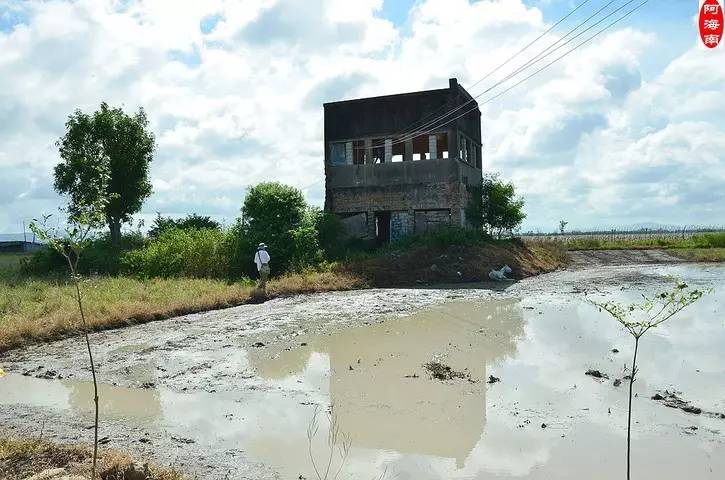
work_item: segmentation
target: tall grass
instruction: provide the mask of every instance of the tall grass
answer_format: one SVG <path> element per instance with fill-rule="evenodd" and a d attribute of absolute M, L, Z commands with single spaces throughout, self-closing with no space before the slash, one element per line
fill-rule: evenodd
<path fill-rule="evenodd" d="M 254 284 L 249 280 L 230 282 L 214 279 L 168 278 L 143 279 L 126 277 L 96 277 L 83 281 L 84 303 L 89 329 L 97 331 L 167 318 L 179 315 L 228 307 L 254 300 Z M 19 281 L 0 281 L 0 315 L 3 319 L 3 327 L 0 331 L 0 352 L 27 344 L 58 339 L 81 333 L 73 284 L 65 280 L 36 278 Z M 311 272 L 280 277 L 269 282 L 268 297 L 364 287 L 364 282 L 353 275 L 330 272 Z"/>

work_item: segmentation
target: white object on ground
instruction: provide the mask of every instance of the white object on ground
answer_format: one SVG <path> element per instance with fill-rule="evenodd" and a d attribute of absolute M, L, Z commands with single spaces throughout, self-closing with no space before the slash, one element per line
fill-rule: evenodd
<path fill-rule="evenodd" d="M 489 273 L 489 279 L 496 281 L 500 281 L 513 280 L 506 277 L 506 275 L 512 273 L 512 269 L 508 265 L 504 265 L 500 270 L 491 270 Z"/>

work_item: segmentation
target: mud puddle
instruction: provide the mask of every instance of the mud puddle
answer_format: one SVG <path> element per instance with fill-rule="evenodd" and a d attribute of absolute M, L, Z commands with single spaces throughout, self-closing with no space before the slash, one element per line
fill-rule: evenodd
<path fill-rule="evenodd" d="M 303 322 L 283 335 L 225 336 L 211 352 L 154 349 L 170 339 L 151 339 L 125 346 L 111 343 L 104 352 L 106 375 L 124 386 L 103 385 L 100 392 L 103 423 L 101 432 L 113 447 L 139 451 L 207 478 L 316 478 L 309 456 L 307 430 L 316 408 L 321 411 L 319 431 L 313 436 L 312 453 L 318 465 L 328 463 L 326 411 L 332 411 L 342 432 L 350 435 L 351 447 L 339 478 L 372 478 L 385 473 L 386 478 L 414 479 L 471 478 L 614 478 L 623 475 L 626 413 L 626 382 L 615 386 L 631 356 L 631 341 L 614 322 L 585 303 L 569 286 L 598 285 L 599 294 L 635 300 L 640 291 L 650 292 L 666 284 L 666 275 L 675 274 L 692 284 L 713 286 L 717 290 L 641 343 L 633 435 L 633 471 L 649 479 L 722 478 L 725 473 L 725 420 L 668 407 L 650 397 L 669 388 L 707 412 L 725 412 L 725 270 L 721 267 L 664 267 L 610 271 L 589 273 L 598 281 L 588 282 L 586 273 L 561 273 L 518 284 L 509 296 L 451 295 L 441 304 L 424 306 L 403 317 L 361 315 L 361 325 L 313 329 Z M 70 370 L 59 356 L 42 358 L 43 368 L 58 371 L 65 378 L 52 380 L 21 375 L 42 360 L 29 354 L 0 383 L 0 418 L 4 428 L 30 435 L 44 419 L 46 434 L 59 439 L 88 440 L 92 420 L 91 384 L 86 380 L 65 377 Z M 425 365 L 434 362 L 462 375 L 435 377 Z M 212 388 L 195 388 L 194 376 L 217 379 Z M 631 278 L 649 278 L 647 288 L 639 291 L 626 284 Z M 125 378 L 109 359 L 124 355 Z M 279 328 L 260 319 L 260 329 L 275 332 Z M 597 370 L 610 378 L 586 376 L 587 370 Z M 156 383 L 150 388 L 134 388 L 140 381 Z M 332 466 L 340 465 L 336 450 Z"/>

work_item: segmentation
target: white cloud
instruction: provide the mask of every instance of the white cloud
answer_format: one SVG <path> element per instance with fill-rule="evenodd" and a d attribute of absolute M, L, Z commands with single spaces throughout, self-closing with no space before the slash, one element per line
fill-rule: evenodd
<path fill-rule="evenodd" d="M 415 3 L 405 35 L 381 15 L 382 1 L 288 0 L 160 2 L 81 0 L 77 1 L 13 2 L 7 8 L 22 12 L 25 22 L 0 32 L 0 231 L 17 231 L 21 221 L 54 209 L 62 200 L 52 192 L 52 167 L 58 160 L 54 142 L 63 132 L 64 119 L 75 109 L 92 110 L 103 100 L 134 110 L 142 105 L 148 113 L 159 144 L 152 170 L 155 192 L 143 209 L 146 217 L 156 211 L 182 214 L 194 211 L 231 219 L 237 214 L 246 186 L 272 178 L 301 187 L 313 202 L 323 199 L 322 101 L 446 86 L 448 77 L 456 76 L 463 85 L 470 85 L 547 27 L 540 10 L 516 1 L 423 0 Z M 725 100 L 721 94 L 725 73 L 722 49 L 692 48 L 652 79 L 642 79 L 640 60 L 657 48 L 657 35 L 621 27 L 591 43 L 520 87 L 483 107 L 484 165 L 515 181 L 528 202 L 529 225 L 549 227 L 565 217 L 575 226 L 646 221 L 705 223 L 725 214 L 722 194 L 709 191 L 723 179 L 722 116 Z M 479 93 L 497 74 L 471 91 Z"/>

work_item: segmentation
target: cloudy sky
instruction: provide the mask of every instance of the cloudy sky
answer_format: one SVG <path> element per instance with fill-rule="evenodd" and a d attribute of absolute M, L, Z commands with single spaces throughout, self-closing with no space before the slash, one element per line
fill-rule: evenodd
<path fill-rule="evenodd" d="M 179 215 L 195 212 L 230 222 L 235 218 L 247 187 L 260 181 L 277 180 L 300 187 L 311 203 L 321 205 L 324 196 L 322 126 L 322 102 L 447 86 L 449 76 L 469 87 L 584 0 L 279 0 L 136 1 L 132 0 L 30 1 L 0 0 L 0 233 L 20 232 L 22 221 L 56 209 L 64 200 L 53 192 L 51 172 L 59 157 L 54 143 L 63 133 L 65 119 L 76 107 L 91 113 L 102 100 L 129 110 L 145 107 L 158 141 L 152 172 L 154 192 L 137 218 L 151 219 L 156 213 Z M 561 218 L 578 227 L 644 224 L 725 224 L 725 44 L 710 50 L 701 45 L 697 28 L 698 0 L 651 0 L 637 12 L 527 82 L 482 106 L 485 168 L 513 181 L 526 201 L 526 229 L 553 230 Z M 509 65 L 470 90 L 475 96 L 609 1 L 592 0 Z M 615 0 L 608 11 L 628 0 Z M 484 103 L 496 90 L 479 98 Z"/>

